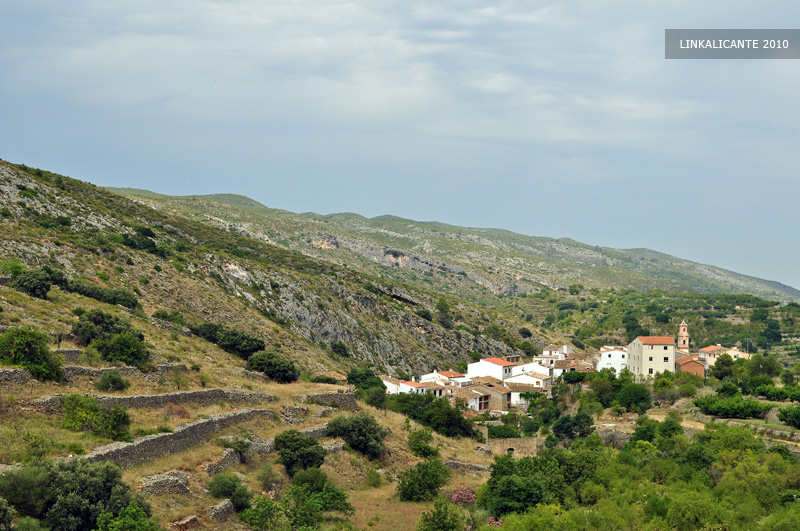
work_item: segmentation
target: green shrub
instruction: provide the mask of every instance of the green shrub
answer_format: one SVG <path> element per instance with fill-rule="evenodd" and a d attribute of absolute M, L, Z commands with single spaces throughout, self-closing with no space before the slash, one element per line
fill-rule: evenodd
<path fill-rule="evenodd" d="M 366 475 L 365 481 L 367 486 L 371 488 L 376 488 L 382 485 L 382 481 L 381 476 L 379 472 L 374 468 L 370 468 Z"/>
<path fill-rule="evenodd" d="M 256 478 L 260 483 L 265 491 L 269 491 L 282 483 L 283 479 L 279 473 L 275 471 L 271 464 L 265 462 Z"/>
<path fill-rule="evenodd" d="M 744 399 L 740 396 L 727 399 L 712 395 L 707 395 L 695 399 L 694 403 L 704 414 L 727 418 L 761 418 L 773 407 L 771 404 L 765 403 L 750 399 Z"/>
<path fill-rule="evenodd" d="M 336 379 L 330 376 L 324 375 L 319 375 L 312 377 L 311 382 L 316 383 L 334 384 L 335 385 L 339 383 Z"/>
<path fill-rule="evenodd" d="M 249 508 L 241 512 L 239 518 L 252 529 L 259 531 L 272 531 L 284 528 L 285 521 L 284 516 L 284 506 L 268 498 L 260 497 L 253 502 Z"/>
<path fill-rule="evenodd" d="M 12 531 L 12 524 L 15 512 L 14 510 L 8 503 L 4 498 L 0 497 L 0 531 Z"/>
<path fill-rule="evenodd" d="M 140 334 L 132 331 L 114 335 L 110 338 L 104 338 L 95 340 L 93 344 L 105 359 L 109 361 L 116 361 L 139 367 L 143 367 L 149 358 L 149 353 Z"/>
<path fill-rule="evenodd" d="M 18 519 L 14 527 L 14 531 L 50 531 L 49 528 L 44 527 L 39 520 L 28 516 Z"/>
<path fill-rule="evenodd" d="M 19 273 L 13 280 L 11 286 L 15 289 L 36 298 L 45 299 L 49 290 L 52 285 L 49 275 L 41 269 L 28 269 Z"/>
<path fill-rule="evenodd" d="M 433 457 L 438 456 L 439 452 L 438 448 L 431 446 L 433 440 L 432 429 L 424 427 L 420 429 L 410 432 L 408 436 L 408 443 L 413 455 L 424 458 Z"/>
<path fill-rule="evenodd" d="M 18 365 L 28 369 L 39 380 L 53 380 L 60 381 L 62 376 L 61 362 L 56 356 L 52 354 L 47 344 L 47 336 L 43 333 L 29 327 L 12 327 L 0 336 L 0 361 L 10 364 Z"/>
<path fill-rule="evenodd" d="M 345 343 L 340 341 L 332 341 L 330 345 L 331 349 L 334 353 L 343 357 L 349 357 L 350 355 L 349 349 Z"/>
<path fill-rule="evenodd" d="M 299 378 L 299 371 L 293 362 L 284 358 L 273 351 L 262 351 L 254 354 L 248 359 L 247 370 L 263 372 L 265 376 L 279 383 L 289 383 L 295 381 Z"/>
<path fill-rule="evenodd" d="M 112 512 L 105 511 L 101 513 L 97 520 L 97 531 L 159 531 L 161 528 L 147 516 L 147 512 L 138 505 L 135 501 L 131 501 L 129 505 L 120 511 L 116 517 Z"/>
<path fill-rule="evenodd" d="M 205 322 L 207 323 L 193 323 L 188 325 L 193 334 L 197 335 L 202 338 L 221 347 L 225 351 L 245 359 L 249 359 L 254 353 L 265 350 L 265 344 L 263 340 L 256 336 L 235 330 L 226 328 L 220 324 Z"/>
<path fill-rule="evenodd" d="M 232 474 L 221 473 L 214 476 L 209 483 L 208 488 L 209 494 L 217 498 L 226 498 L 230 499 L 237 511 L 241 511 L 249 507 L 252 494 L 241 481 L 239 477 Z"/>
<path fill-rule="evenodd" d="M 522 436 L 516 426 L 510 425 L 501 425 L 497 426 L 493 425 L 490 425 L 488 430 L 489 438 L 518 438 Z"/>
<path fill-rule="evenodd" d="M 465 529 L 466 521 L 462 510 L 454 504 L 444 499 L 439 498 L 435 500 L 430 512 L 423 512 L 417 524 L 416 531 L 462 531 Z"/>
<path fill-rule="evenodd" d="M 88 344 L 97 339 L 105 338 L 109 338 L 117 334 L 133 330 L 129 322 L 99 309 L 92 309 L 91 311 L 78 313 L 79 320 L 72 325 L 72 333 L 84 344 Z"/>
<path fill-rule="evenodd" d="M 365 391 L 372 388 L 378 388 L 385 392 L 385 386 L 381 380 L 374 373 L 374 372 L 368 369 L 352 369 L 347 376 L 347 383 L 359 390 Z"/>
<path fill-rule="evenodd" d="M 150 513 L 150 507 L 144 500 L 135 498 L 127 484 L 122 481 L 121 469 L 109 461 L 91 463 L 81 458 L 31 466 L 26 466 L 0 475 L 0 495 L 10 501 L 21 515 L 41 519 L 44 525 L 55 531 L 79 531 L 96 529 L 98 516 L 105 511 L 115 516 L 135 501 L 147 517 Z"/>
<path fill-rule="evenodd" d="M 124 391 L 130 387 L 130 381 L 126 379 L 123 379 L 119 372 L 115 369 L 109 371 L 105 371 L 100 378 L 94 385 L 95 388 L 100 391 Z"/>
<path fill-rule="evenodd" d="M 371 459 L 379 458 L 383 450 L 383 440 L 388 434 L 388 430 L 381 427 L 372 415 L 363 412 L 350 416 L 339 416 L 331 420 L 328 424 L 328 430 L 332 436 L 340 437 L 352 448 L 362 453 Z"/>
<path fill-rule="evenodd" d="M 449 479 L 451 472 L 438 458 L 429 458 L 424 461 L 398 475 L 398 492 L 401 501 L 431 501 L 437 496 L 439 489 L 445 485 Z"/>
<path fill-rule="evenodd" d="M 75 394 L 66 395 L 62 400 L 64 415 L 63 424 L 65 428 L 75 431 L 88 431 L 118 441 L 128 441 L 132 440 L 130 433 L 130 417 L 125 409 L 119 405 L 111 407 L 98 404 L 96 399 L 88 395 Z"/>
<path fill-rule="evenodd" d="M 325 451 L 316 439 L 312 437 L 304 435 L 295 429 L 291 429 L 283 432 L 275 438 L 275 449 L 281 457 L 281 460 L 289 476 L 293 476 L 297 471 L 309 468 L 322 466 L 325 456 Z"/>

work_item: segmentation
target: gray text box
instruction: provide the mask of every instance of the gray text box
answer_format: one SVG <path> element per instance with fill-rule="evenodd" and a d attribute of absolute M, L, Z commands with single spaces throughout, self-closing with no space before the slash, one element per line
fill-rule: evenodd
<path fill-rule="evenodd" d="M 665 59 L 800 59 L 800 29 L 665 29 Z"/>

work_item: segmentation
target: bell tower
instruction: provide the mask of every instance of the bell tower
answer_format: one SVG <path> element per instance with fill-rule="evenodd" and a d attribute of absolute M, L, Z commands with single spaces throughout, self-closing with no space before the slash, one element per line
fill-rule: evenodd
<path fill-rule="evenodd" d="M 688 330 L 688 324 L 683 319 L 679 326 L 679 331 L 678 335 L 677 346 L 678 350 L 684 351 L 688 352 L 689 348 L 689 342 L 690 338 Z"/>

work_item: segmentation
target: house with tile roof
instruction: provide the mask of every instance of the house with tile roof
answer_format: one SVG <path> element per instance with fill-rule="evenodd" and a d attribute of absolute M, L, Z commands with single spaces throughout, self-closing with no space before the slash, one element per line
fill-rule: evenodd
<path fill-rule="evenodd" d="M 382 381 L 386 388 L 386 394 L 391 395 L 400 393 L 400 388 L 401 380 L 385 375 L 382 374 L 377 377 Z"/>
<path fill-rule="evenodd" d="M 741 351 L 736 347 L 728 348 L 718 344 L 716 345 L 712 345 L 699 349 L 699 361 L 705 365 L 707 369 L 712 368 L 721 354 L 728 354 L 735 360 L 740 358 L 745 359 L 750 359 L 753 355 L 745 351 Z"/>
<path fill-rule="evenodd" d="M 470 363 L 467 367 L 467 377 L 474 380 L 475 377 L 490 376 L 502 380 L 512 375 L 511 368 L 516 364 L 496 357 L 483 358 L 476 362 Z"/>
<path fill-rule="evenodd" d="M 665 371 L 675 372 L 675 354 L 676 346 L 674 336 L 638 336 L 627 346 L 628 356 L 628 367 L 635 375 L 654 376 Z"/>
<path fill-rule="evenodd" d="M 399 393 L 424 394 L 426 391 L 426 386 L 425 384 L 413 381 L 400 381 Z"/>
<path fill-rule="evenodd" d="M 460 398 L 465 400 L 469 408 L 479 412 L 492 410 L 493 411 L 508 411 L 511 407 L 511 391 L 503 385 L 493 384 L 478 384 L 467 387 L 461 388 L 456 388 L 447 396 L 452 400 Z"/>
<path fill-rule="evenodd" d="M 436 372 L 425 374 L 420 377 L 420 383 L 433 382 L 437 382 L 443 385 L 451 385 L 453 381 L 459 378 L 462 378 L 466 375 L 452 371 L 436 371 Z"/>
<path fill-rule="evenodd" d="M 705 365 L 699 361 L 698 356 L 685 356 L 675 361 L 676 372 L 687 372 L 703 378 L 705 377 Z"/>

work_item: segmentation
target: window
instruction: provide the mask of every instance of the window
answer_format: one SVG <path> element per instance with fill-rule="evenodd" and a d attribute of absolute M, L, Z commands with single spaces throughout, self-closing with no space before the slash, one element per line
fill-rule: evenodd
<path fill-rule="evenodd" d="M 608 354 L 608 358 L 611 358 L 611 354 Z"/>
<path fill-rule="evenodd" d="M 479 399 L 479 410 L 484 410 L 489 409 L 489 396 L 481 396 Z"/>
<path fill-rule="evenodd" d="M 664 363 L 668 363 L 669 361 L 669 357 L 665 357 L 663 358 L 664 362 Z"/>
<path fill-rule="evenodd" d="M 653 361 L 653 357 L 651 356 L 650 356 L 648 361 L 652 362 Z"/>
<path fill-rule="evenodd" d="M 653 368 L 649 368 L 649 374 L 653 374 Z"/>
<path fill-rule="evenodd" d="M 623 353 L 622 355 L 622 359 L 625 359 L 625 355 Z"/>
<path fill-rule="evenodd" d="M 668 346 L 664 346 L 663 348 L 664 350 L 668 350 Z"/>

